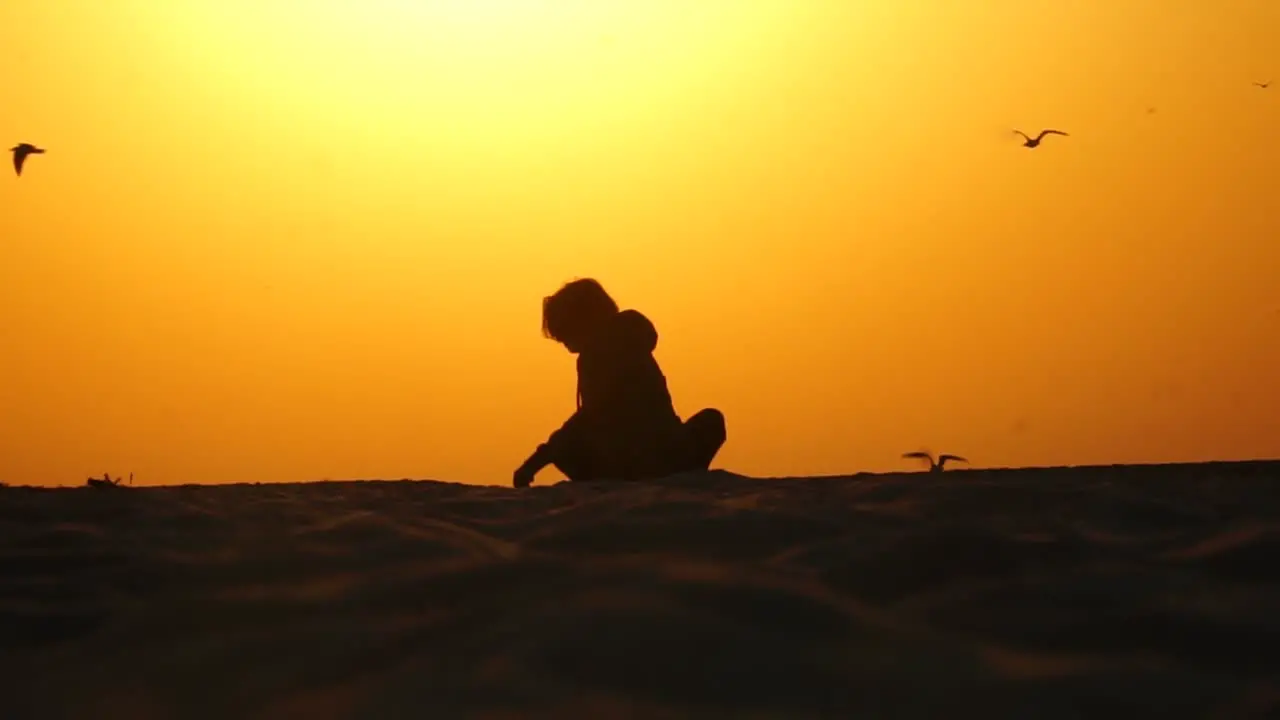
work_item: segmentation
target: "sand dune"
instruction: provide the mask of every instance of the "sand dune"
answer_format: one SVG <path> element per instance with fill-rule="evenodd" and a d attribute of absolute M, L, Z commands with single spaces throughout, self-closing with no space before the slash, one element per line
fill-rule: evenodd
<path fill-rule="evenodd" d="M 750 479 L 719 472 L 642 485 L 560 485 L 521 491 L 429 482 L 348 482 L 97 490 L 0 488 L 0 718 L 787 717 L 1261 717 L 1280 709 L 1280 462 L 1188 466 L 980 471 L 776 480 Z"/>

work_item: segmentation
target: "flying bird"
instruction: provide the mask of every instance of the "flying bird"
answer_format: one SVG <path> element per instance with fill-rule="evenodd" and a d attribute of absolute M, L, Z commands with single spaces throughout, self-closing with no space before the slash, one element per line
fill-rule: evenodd
<path fill-rule="evenodd" d="M 42 154 L 46 151 L 29 143 L 21 143 L 9 149 L 13 154 L 13 162 L 16 173 L 20 176 L 27 157 L 32 154 Z"/>
<path fill-rule="evenodd" d="M 1255 85 L 1262 89 L 1267 89 L 1271 85 L 1272 81 L 1271 80 L 1264 82 L 1253 82 L 1253 85 Z"/>
<path fill-rule="evenodd" d="M 1014 133 L 1022 136 L 1025 140 L 1023 145 L 1028 148 L 1034 148 L 1040 145 L 1044 137 L 1051 134 L 1061 135 L 1065 137 L 1067 133 L 1057 130 L 1050 129 L 1042 130 L 1037 136 L 1033 138 L 1019 130 L 1014 129 Z"/>
<path fill-rule="evenodd" d="M 902 457 L 909 459 L 921 459 L 927 461 L 930 467 L 930 472 L 942 472 L 947 461 L 951 460 L 968 463 L 968 460 L 960 456 L 948 454 L 939 455 L 936 461 L 930 453 L 922 451 L 905 453 Z"/>

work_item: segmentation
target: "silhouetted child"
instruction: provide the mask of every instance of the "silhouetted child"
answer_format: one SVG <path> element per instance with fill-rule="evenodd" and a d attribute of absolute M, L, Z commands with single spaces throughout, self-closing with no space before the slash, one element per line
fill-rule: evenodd
<path fill-rule="evenodd" d="M 529 486 L 538 471 L 553 464 L 572 482 L 608 479 L 631 480 L 659 477 L 679 472 L 707 469 L 726 439 L 724 416 L 718 410 L 704 409 L 682 422 L 674 409 L 665 378 L 653 355 L 658 337 L 653 324 L 637 310 L 621 311 L 597 280 L 581 279 L 570 282 L 543 301 L 543 333 L 577 355 L 578 407 L 575 413 L 541 445 L 514 474 L 515 487 Z"/>

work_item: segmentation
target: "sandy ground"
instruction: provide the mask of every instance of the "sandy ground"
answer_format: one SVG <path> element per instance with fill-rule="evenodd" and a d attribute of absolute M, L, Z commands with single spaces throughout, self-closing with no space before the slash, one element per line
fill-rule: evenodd
<path fill-rule="evenodd" d="M 718 472 L 643 485 L 560 485 L 523 491 L 428 482 L 356 482 L 121 489 L 0 489 L 0 718 L 115 718 L 786 717 L 1278 717 L 1280 709 L 1280 462 L 1156 467 L 979 471 L 781 480 L 749 479 Z"/>

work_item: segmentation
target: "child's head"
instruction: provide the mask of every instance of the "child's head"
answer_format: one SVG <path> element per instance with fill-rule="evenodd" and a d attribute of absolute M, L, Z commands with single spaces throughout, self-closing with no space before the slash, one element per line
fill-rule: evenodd
<path fill-rule="evenodd" d="M 544 298 L 543 305 L 542 326 L 544 335 L 561 343 L 572 353 L 577 353 L 599 324 L 620 310 L 599 282 L 593 279 L 585 278 L 570 281 L 552 295 Z"/>

